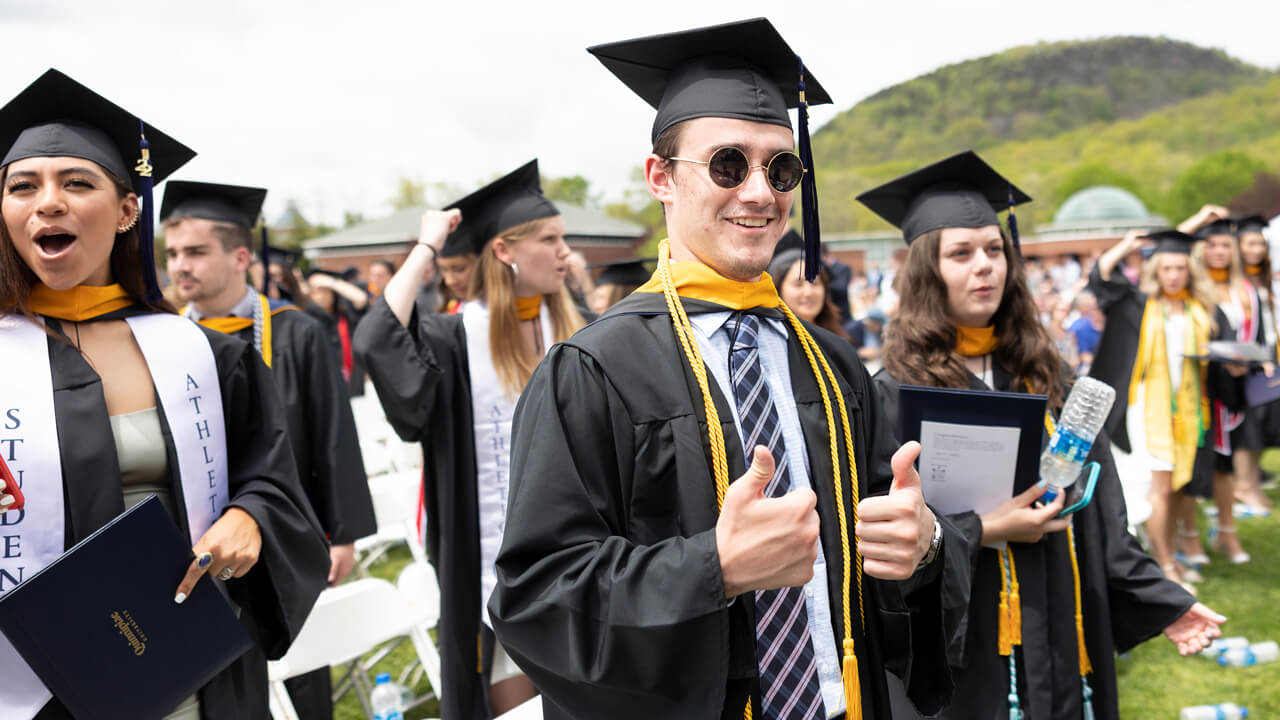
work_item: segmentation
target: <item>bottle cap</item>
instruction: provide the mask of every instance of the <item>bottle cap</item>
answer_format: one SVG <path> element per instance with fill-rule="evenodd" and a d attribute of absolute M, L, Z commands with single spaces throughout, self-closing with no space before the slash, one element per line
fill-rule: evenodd
<path fill-rule="evenodd" d="M 384 672 L 376 675 L 375 680 L 375 684 L 378 685 L 390 683 L 391 678 L 390 673 Z"/>

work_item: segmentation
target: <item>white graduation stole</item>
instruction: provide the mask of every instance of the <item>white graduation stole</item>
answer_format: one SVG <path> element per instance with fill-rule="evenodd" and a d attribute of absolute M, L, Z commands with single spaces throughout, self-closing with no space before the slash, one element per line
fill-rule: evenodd
<path fill-rule="evenodd" d="M 518 397 L 509 397 L 498 377 L 492 361 L 489 342 L 489 309 L 482 301 L 470 301 L 463 304 L 461 312 L 466 337 L 475 440 L 480 550 L 481 620 L 491 627 L 486 604 L 496 587 L 495 563 L 504 530 L 509 482 L 512 420 Z M 539 317 L 544 347 L 549 348 L 553 341 L 553 333 L 547 305 L 544 298 Z"/>
<path fill-rule="evenodd" d="M 13 371 L 0 375 L 0 450 L 23 490 L 26 500 L 24 509 L 0 514 L 0 596 L 57 558 L 64 551 L 64 493 L 47 340 L 44 328 L 20 316 L 0 316 L 0 356 Z M 220 387 L 212 350 L 200 329 L 192 322 L 173 315 L 155 313 L 126 319 L 147 363 L 174 442 L 192 545 L 210 527 L 229 503 L 225 433 Z M 31 718 L 53 697 L 4 636 L 0 636 L 0 703 L 6 718 Z M 69 441 L 74 441 L 76 428 L 64 428 Z"/>

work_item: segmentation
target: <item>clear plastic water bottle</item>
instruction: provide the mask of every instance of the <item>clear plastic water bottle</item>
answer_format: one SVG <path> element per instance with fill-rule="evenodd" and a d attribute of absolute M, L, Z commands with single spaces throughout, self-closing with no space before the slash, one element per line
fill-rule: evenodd
<path fill-rule="evenodd" d="M 375 679 L 375 687 L 372 692 L 371 699 L 374 720 L 403 720 L 403 698 L 401 689 L 397 684 L 392 682 L 390 673 L 379 673 Z"/>
<path fill-rule="evenodd" d="M 1180 720 L 1239 720 L 1249 717 L 1247 709 L 1232 703 L 1222 703 L 1220 704 L 1189 707 L 1183 708 L 1180 713 Z"/>
<path fill-rule="evenodd" d="M 1115 389 L 1091 376 L 1077 379 L 1067 398 L 1054 432 L 1040 460 L 1040 478 L 1051 486 L 1042 499 L 1047 503 L 1056 498 L 1058 490 L 1069 486 L 1075 482 L 1096 437 L 1105 422 L 1115 399 Z"/>
<path fill-rule="evenodd" d="M 1229 637 L 1227 638 L 1217 638 L 1212 641 L 1208 647 L 1201 651 L 1201 654 L 1209 657 L 1216 658 L 1226 651 L 1238 649 L 1247 649 L 1250 644 L 1246 637 Z"/>
<path fill-rule="evenodd" d="M 1273 662 L 1280 658 L 1280 648 L 1275 641 L 1251 644 L 1246 648 L 1238 648 L 1226 651 L 1218 656 L 1218 663 L 1223 666 L 1244 667 Z"/>

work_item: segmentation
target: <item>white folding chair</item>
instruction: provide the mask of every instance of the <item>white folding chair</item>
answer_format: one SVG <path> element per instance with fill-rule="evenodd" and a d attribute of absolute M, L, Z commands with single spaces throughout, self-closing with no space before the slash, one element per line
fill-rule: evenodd
<path fill-rule="evenodd" d="M 416 517 L 421 480 L 420 470 L 412 470 L 391 474 L 368 478 L 377 529 L 373 535 L 357 540 L 355 544 L 361 571 L 365 571 L 391 548 L 403 543 L 415 542 Z"/>
<path fill-rule="evenodd" d="M 402 569 L 395 584 L 408 606 L 413 622 L 409 637 L 416 650 L 417 661 L 403 671 L 400 680 L 401 684 L 410 687 L 415 686 L 419 673 L 424 673 L 438 698 L 442 686 L 441 675 L 441 662 L 438 649 L 430 634 L 430 630 L 438 624 L 440 616 L 440 593 L 434 569 L 422 558 L 415 557 L 414 561 Z M 416 703 L 426 698 L 420 698 Z"/>
<path fill-rule="evenodd" d="M 284 685 L 285 680 L 323 667 L 353 664 L 352 681 L 365 713 L 371 715 L 370 695 L 373 686 L 368 676 L 368 667 L 358 661 L 364 654 L 395 638 L 409 635 L 415 630 L 415 616 L 401 592 L 387 580 L 364 578 L 324 590 L 294 642 L 283 658 L 268 663 L 271 711 L 275 720 L 296 720 L 297 716 Z"/>

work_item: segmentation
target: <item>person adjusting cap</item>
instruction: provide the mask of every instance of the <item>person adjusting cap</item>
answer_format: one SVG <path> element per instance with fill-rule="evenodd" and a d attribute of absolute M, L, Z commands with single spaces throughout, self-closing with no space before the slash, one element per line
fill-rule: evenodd
<path fill-rule="evenodd" d="M 801 60 L 766 18 L 741 21 L 593 46 L 587 50 L 636 94 L 657 110 L 650 138 L 655 142 L 664 131 L 685 120 L 703 117 L 721 117 L 773 124 L 792 129 L 788 108 L 798 108 L 798 147 L 804 174 L 800 183 L 805 244 L 805 278 L 812 282 L 817 275 L 820 256 L 820 239 L 816 179 L 808 129 L 807 106 L 833 102 L 824 88 L 807 72 Z"/>
<path fill-rule="evenodd" d="M 542 192 L 537 159 L 533 159 L 519 168 L 448 205 L 444 210 L 459 209 L 463 217 L 455 231 L 448 236 L 440 255 L 446 257 L 468 253 L 479 254 L 486 244 L 500 232 L 526 222 L 559 215 L 560 211 Z"/>
<path fill-rule="evenodd" d="M 1008 208 L 1010 212 L 1010 234 L 1016 249 L 1019 245 L 1012 209 L 1016 205 L 1031 201 L 1031 197 L 1002 176 L 973 151 L 968 150 L 911 172 L 858 195 L 856 199 L 892 225 L 901 229 L 908 245 L 925 233 L 944 228 L 977 228 L 1000 224 L 996 208 Z"/>
<path fill-rule="evenodd" d="M 49 69 L 0 109 L 0 148 L 5 148 L 0 167 L 7 167 L 15 161 L 36 157 L 76 157 L 96 163 L 139 195 L 141 201 L 139 231 L 140 263 L 148 302 L 159 302 L 162 297 L 156 276 L 154 254 L 153 187 L 195 156 L 194 151 L 102 96 L 56 69 Z"/>
<path fill-rule="evenodd" d="M 1202 238 L 1182 232 L 1176 229 L 1167 229 L 1147 234 L 1147 237 L 1155 243 L 1153 253 L 1169 253 L 1189 255 L 1194 244 Z"/>

